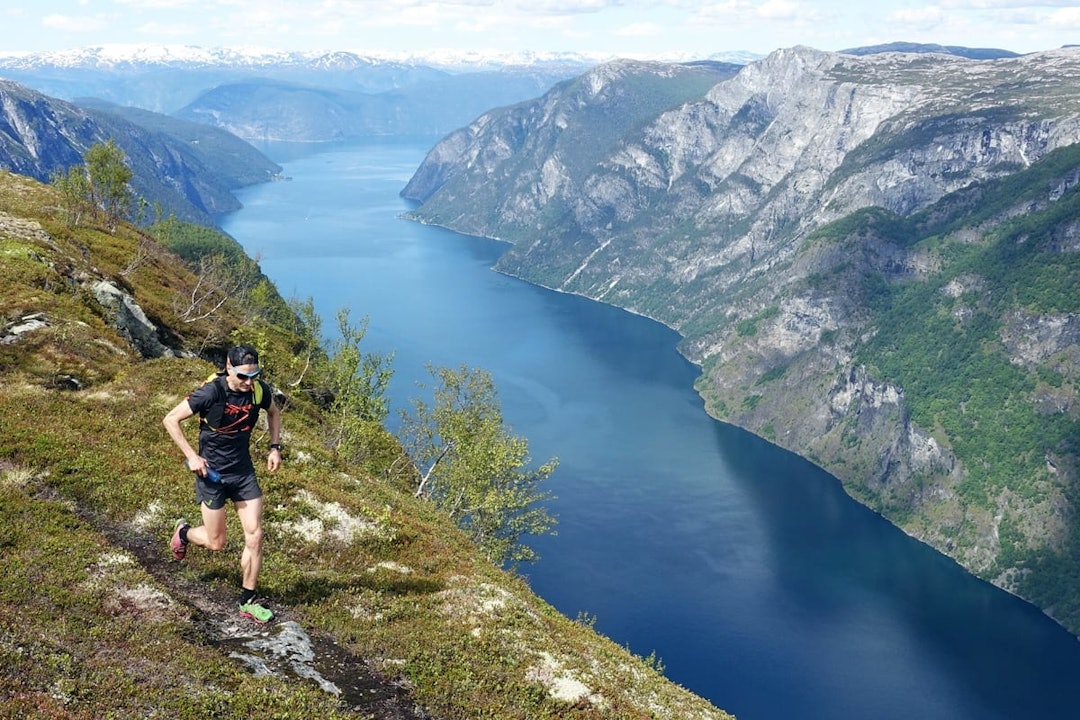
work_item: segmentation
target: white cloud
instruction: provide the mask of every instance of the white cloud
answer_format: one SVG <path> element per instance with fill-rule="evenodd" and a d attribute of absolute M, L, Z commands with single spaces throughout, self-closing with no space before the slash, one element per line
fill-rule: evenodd
<path fill-rule="evenodd" d="M 1050 24 L 1059 28 L 1069 29 L 1080 34 L 1080 7 L 1072 6 L 1052 12 L 1047 19 Z M 1080 42 L 1080 37 L 1078 37 L 1076 42 Z"/>
<path fill-rule="evenodd" d="M 95 32 L 103 29 L 107 26 L 105 19 L 99 16 L 76 16 L 56 14 L 51 14 L 42 18 L 41 23 L 44 27 L 61 32 L 73 32 L 80 33 Z"/>
<path fill-rule="evenodd" d="M 742 26 L 760 28 L 763 22 L 797 25 L 817 23 L 823 20 L 825 14 L 818 8 L 808 3 L 789 0 L 770 0 L 760 3 L 743 0 L 726 0 L 725 2 L 702 4 L 696 11 L 697 19 L 701 21 L 732 26 Z"/>
<path fill-rule="evenodd" d="M 536 0 L 532 2 L 527 1 L 514 4 L 514 9 L 524 13 L 537 13 L 561 15 L 570 15 L 601 12 L 608 9 L 620 7 L 624 4 L 618 0 Z"/>
<path fill-rule="evenodd" d="M 113 0 L 116 4 L 131 6 L 140 9 L 147 9 L 154 10 L 184 8 L 204 4 L 201 0 Z M 211 2 L 207 4 L 212 6 L 220 3 Z M 86 5 L 88 0 L 83 0 Z"/>
<path fill-rule="evenodd" d="M 755 14 L 763 18 L 773 20 L 799 20 L 815 14 L 812 7 L 803 3 L 795 2 L 788 0 L 768 0 L 756 9 Z"/>
<path fill-rule="evenodd" d="M 1025 9 L 1034 10 L 1039 8 L 1056 7 L 1072 7 L 1076 4 L 1075 0 L 942 0 L 941 4 L 946 8 L 964 10 Z"/>
<path fill-rule="evenodd" d="M 979 47 L 1001 47 L 1025 53 L 1080 41 L 1080 0 L 877 0 L 867 3 L 844 0 L 36 0 L 32 3 L 7 3 L 0 11 L 6 46 L 12 51 L 128 42 L 167 41 L 180 37 L 190 44 L 212 47 L 257 45 L 276 49 L 419 51 L 439 49 L 474 50 L 571 50 L 639 57 L 657 57 L 690 54 L 705 56 L 730 49 L 762 53 L 799 44 L 830 50 L 899 40 Z"/>
<path fill-rule="evenodd" d="M 886 17 L 886 22 L 891 25 L 909 26 L 921 29 L 927 29 L 941 23 L 945 20 L 945 15 L 940 7 L 932 6 L 917 8 L 907 8 L 895 11 Z"/>
<path fill-rule="evenodd" d="M 142 25 L 137 28 L 137 32 L 141 35 L 179 38 L 180 37 L 185 37 L 194 39 L 198 37 L 201 29 L 199 25 L 191 23 L 167 23 L 152 21 Z"/>
<path fill-rule="evenodd" d="M 654 23 L 640 22 L 630 24 L 613 30 L 612 34 L 618 37 L 649 37 L 662 34 L 665 30 L 660 26 Z"/>

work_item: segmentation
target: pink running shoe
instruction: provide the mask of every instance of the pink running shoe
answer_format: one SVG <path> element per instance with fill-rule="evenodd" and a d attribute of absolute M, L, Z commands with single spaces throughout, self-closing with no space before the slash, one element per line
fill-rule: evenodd
<path fill-rule="evenodd" d="M 181 539 L 180 530 L 189 526 L 188 522 L 182 518 L 176 521 L 174 528 L 174 532 L 170 542 L 170 548 L 176 561 L 182 561 L 186 555 L 187 547 L 188 544 Z"/>

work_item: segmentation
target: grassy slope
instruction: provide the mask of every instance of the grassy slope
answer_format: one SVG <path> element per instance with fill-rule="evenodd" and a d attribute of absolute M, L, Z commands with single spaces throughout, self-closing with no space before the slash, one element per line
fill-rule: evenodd
<path fill-rule="evenodd" d="M 196 279 L 178 258 L 155 246 L 144 263 L 122 276 L 140 241 L 128 227 L 113 235 L 84 228 L 72 232 L 54 219 L 56 200 L 50 189 L 25 178 L 0 173 L 0 292 L 3 334 L 31 314 L 49 323 L 0 346 L 0 692 L 0 717 L 244 717 L 633 718 L 728 717 L 699 698 L 664 679 L 652 664 L 563 616 L 534 595 L 521 579 L 490 566 L 450 523 L 393 483 L 346 467 L 324 445 L 323 420 L 316 407 L 296 396 L 285 411 L 286 465 L 274 476 L 265 475 L 267 552 L 261 588 L 279 613 L 343 656 L 344 675 L 371 674 L 380 684 L 379 702 L 351 706 L 303 678 L 255 676 L 214 636 L 239 582 L 240 531 L 231 517 L 229 546 L 221 554 L 193 550 L 182 565 L 172 562 L 166 547 L 173 517 L 192 512 L 191 482 L 161 424 L 161 417 L 213 367 L 196 357 L 141 361 L 108 322 L 86 288 L 101 277 L 125 286 L 154 322 L 171 330 L 187 349 L 221 350 L 235 339 L 254 337 L 263 349 L 270 379 L 287 368 L 291 330 L 266 319 L 275 315 L 229 302 L 214 320 L 183 322 L 179 315 Z M 582 683 L 589 693 L 572 700 L 559 699 L 556 687 L 576 687 Z M 256 457 L 265 450 L 266 436 L 256 433 Z M 66 390 L 75 377 L 82 389 Z"/>

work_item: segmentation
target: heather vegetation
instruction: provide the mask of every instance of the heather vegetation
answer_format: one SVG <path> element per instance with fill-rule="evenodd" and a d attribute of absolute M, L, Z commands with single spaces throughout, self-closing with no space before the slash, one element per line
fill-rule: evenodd
<path fill-rule="evenodd" d="M 549 529 L 541 485 L 555 461 L 533 466 L 524 440 L 505 433 L 490 378 L 474 368 L 434 369 L 433 401 L 418 403 L 408 445 L 385 430 L 382 394 L 393 360 L 363 350 L 365 323 L 339 314 L 338 341 L 326 344 L 310 301 L 285 301 L 229 237 L 166 218 L 144 231 L 114 215 L 72 214 L 70 189 L 0 173 L 0 528 L 0 717 L 128 718 L 389 717 L 481 718 L 726 717 L 709 704 L 663 678 L 655 657 L 641 658 L 552 609 L 500 562 L 529 559 L 527 535 Z M 230 515 L 230 546 L 222 553 L 191 553 L 180 565 L 166 549 L 172 519 L 191 510 L 191 480 L 161 426 L 161 416 L 214 369 L 231 343 L 255 343 L 284 412 L 285 467 L 263 480 L 267 498 L 265 563 L 260 587 L 282 624 L 294 623 L 335 656 L 341 680 L 370 677 L 369 691 L 335 694 L 299 674 L 259 675 L 227 645 L 241 536 Z M 142 310 L 172 354 L 145 359 L 93 290 L 104 281 L 124 291 Z M 483 486 L 474 483 L 484 462 L 496 469 Z M 254 433 L 255 457 L 266 451 L 266 432 Z M 441 462 L 417 462 L 405 449 Z M 462 422 L 466 409 L 482 424 Z M 427 456 L 413 448 L 427 437 Z"/>

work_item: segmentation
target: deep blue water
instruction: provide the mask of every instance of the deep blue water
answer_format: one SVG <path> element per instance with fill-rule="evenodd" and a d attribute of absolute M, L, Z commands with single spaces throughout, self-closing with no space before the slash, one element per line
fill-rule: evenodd
<path fill-rule="evenodd" d="M 572 619 L 583 612 L 596 618 L 596 629 L 643 656 L 655 651 L 670 678 L 745 720 L 804 719 L 932 720 L 1061 719 L 1080 717 L 1080 643 L 1032 607 L 970 576 L 951 561 L 908 537 L 846 496 L 835 479 L 802 459 L 708 417 L 692 387 L 697 370 L 676 352 L 677 334 L 646 319 L 573 296 L 547 291 L 489 270 L 505 246 L 398 219 L 408 205 L 397 195 L 433 143 L 433 139 L 375 141 L 342 148 L 265 148 L 292 179 L 244 190 L 244 209 L 224 219 L 222 226 L 256 256 L 284 296 L 313 297 L 329 332 L 337 309 L 348 306 L 354 321 L 369 317 L 366 350 L 395 353 L 392 395 L 396 407 L 420 393 L 415 384 L 428 379 L 425 364 L 481 367 L 493 373 L 506 419 L 528 441 L 535 461 L 557 456 L 561 465 L 547 484 L 558 497 L 549 506 L 559 518 L 558 535 L 534 540 L 542 560 L 521 569 L 537 593 Z"/>

